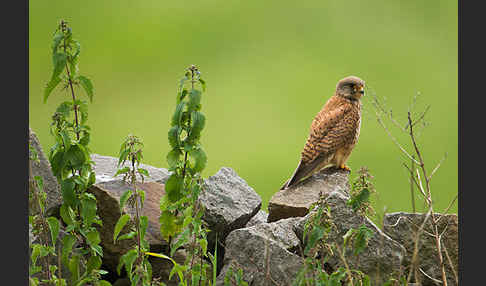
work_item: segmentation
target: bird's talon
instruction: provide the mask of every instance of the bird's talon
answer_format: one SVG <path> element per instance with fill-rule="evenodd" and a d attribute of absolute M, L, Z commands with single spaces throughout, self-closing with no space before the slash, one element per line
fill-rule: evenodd
<path fill-rule="evenodd" d="M 340 169 L 341 169 L 351 172 L 351 169 L 347 166 L 344 164 L 343 163 L 340 167 Z"/>

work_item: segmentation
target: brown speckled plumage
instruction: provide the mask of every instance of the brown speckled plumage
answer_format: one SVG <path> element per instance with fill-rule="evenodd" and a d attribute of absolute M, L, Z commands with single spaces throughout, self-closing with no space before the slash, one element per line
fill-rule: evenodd
<path fill-rule="evenodd" d="M 334 166 L 344 169 L 349 170 L 345 163 L 357 141 L 359 136 L 361 121 L 361 104 L 360 99 L 363 94 L 363 90 L 365 82 L 357 77 L 353 76 L 349 76 L 339 81 L 336 87 L 335 93 L 325 104 L 322 109 L 315 117 L 311 125 L 310 133 L 301 155 L 301 159 L 297 168 L 291 178 L 283 185 L 282 189 L 289 187 L 308 177 L 323 168 L 329 166 Z"/>

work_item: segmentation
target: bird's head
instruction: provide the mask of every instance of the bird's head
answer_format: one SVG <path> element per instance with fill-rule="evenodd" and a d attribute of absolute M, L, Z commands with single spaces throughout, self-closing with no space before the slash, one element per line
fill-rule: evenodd
<path fill-rule="evenodd" d="M 344 78 L 339 81 L 336 87 L 336 95 L 353 100 L 359 100 L 364 94 L 364 92 L 365 82 L 361 79 L 355 76 L 349 76 Z"/>

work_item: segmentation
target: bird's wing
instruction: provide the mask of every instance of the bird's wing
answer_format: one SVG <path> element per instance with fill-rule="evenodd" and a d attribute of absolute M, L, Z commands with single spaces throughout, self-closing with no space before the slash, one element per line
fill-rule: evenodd
<path fill-rule="evenodd" d="M 282 188 L 286 188 L 298 182 L 302 179 L 312 174 L 318 168 L 322 168 L 331 158 L 337 150 L 345 146 L 346 142 L 350 142 L 355 134 L 356 130 L 354 116 L 348 116 L 353 110 L 350 105 L 334 105 L 331 99 L 316 116 L 313 121 L 308 139 L 302 152 L 299 164 L 291 178 Z"/>

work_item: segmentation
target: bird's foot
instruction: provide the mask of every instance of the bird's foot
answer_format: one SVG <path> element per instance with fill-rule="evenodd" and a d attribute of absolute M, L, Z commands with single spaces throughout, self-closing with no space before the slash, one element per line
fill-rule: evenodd
<path fill-rule="evenodd" d="M 351 169 L 347 166 L 345 164 L 341 164 L 339 167 L 340 169 L 351 172 Z"/>

